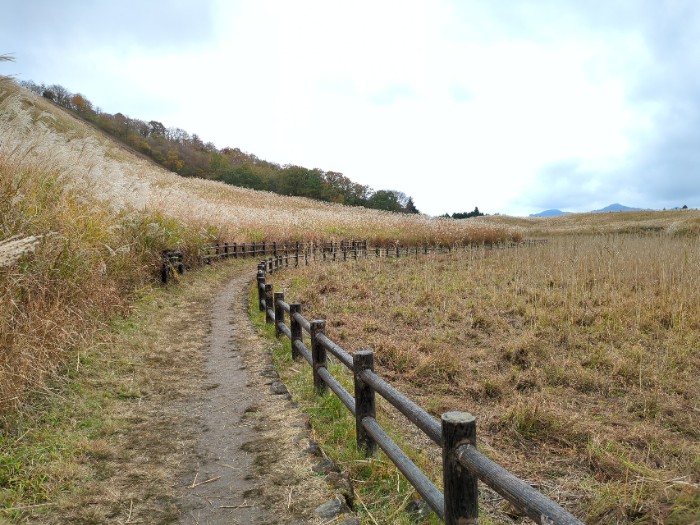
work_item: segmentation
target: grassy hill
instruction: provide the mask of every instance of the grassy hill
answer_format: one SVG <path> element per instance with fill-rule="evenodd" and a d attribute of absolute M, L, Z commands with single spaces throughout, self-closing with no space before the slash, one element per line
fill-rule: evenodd
<path fill-rule="evenodd" d="M 518 229 L 481 221 L 460 222 L 372 210 L 279 195 L 236 187 L 213 181 L 181 177 L 160 167 L 119 144 L 106 135 L 48 101 L 6 80 L 0 98 L 0 129 L 4 137 L 2 151 L 16 159 L 31 160 L 51 165 L 64 174 L 70 186 L 120 209 L 128 207 L 158 211 L 170 217 L 214 229 L 217 235 L 230 241 L 245 242 L 268 240 L 301 240 L 353 238 L 382 242 L 422 243 L 427 242 L 455 243 L 504 240 L 518 235 Z"/>
<path fill-rule="evenodd" d="M 234 187 L 223 183 L 183 177 L 166 170 L 112 140 L 108 136 L 46 100 L 18 86 L 13 80 L 0 78 L 0 304 L 0 413 L 17 406 L 29 391 L 36 390 L 51 373 L 111 315 L 128 307 L 130 296 L 154 280 L 162 249 L 183 248 L 191 265 L 197 266 L 202 248 L 216 241 L 245 242 L 260 241 L 366 239 L 373 243 L 400 242 L 404 244 L 490 242 L 520 238 L 520 229 L 481 221 L 454 221 L 345 206 Z"/>

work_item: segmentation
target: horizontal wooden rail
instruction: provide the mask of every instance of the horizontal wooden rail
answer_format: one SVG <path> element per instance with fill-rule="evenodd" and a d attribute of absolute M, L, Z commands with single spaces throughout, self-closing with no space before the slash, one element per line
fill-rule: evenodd
<path fill-rule="evenodd" d="M 265 273 L 271 273 L 281 268 L 290 266 L 290 260 L 296 268 L 303 262 L 307 266 L 310 261 L 335 261 L 373 257 L 392 258 L 442 253 L 450 253 L 457 250 L 478 248 L 489 249 L 502 249 L 520 246 L 529 246 L 548 243 L 546 239 L 540 240 L 526 240 L 518 242 L 477 243 L 458 245 L 435 245 L 409 246 L 393 243 L 370 247 L 367 241 L 288 242 L 219 243 L 206 247 L 201 257 L 207 262 L 223 258 L 244 258 L 270 254 L 273 257 L 265 262 L 269 265 Z"/>
<path fill-rule="evenodd" d="M 339 346 L 331 340 L 324 334 L 317 335 L 318 342 L 326 348 L 333 355 L 338 358 L 338 360 L 351 370 L 353 369 L 353 357 Z"/>
<path fill-rule="evenodd" d="M 475 523 L 478 517 L 478 495 L 477 480 L 483 481 L 537 523 L 545 525 L 583 525 L 580 521 L 557 504 L 476 450 L 476 432 L 475 417 L 458 411 L 443 414 L 441 423 L 373 371 L 373 351 L 361 350 L 351 355 L 325 335 L 325 321 L 308 321 L 301 313 L 301 304 L 286 304 L 283 293 L 274 293 L 271 285 L 266 283 L 265 274 L 279 269 L 281 259 L 261 261 L 258 272 L 258 289 L 260 306 L 266 317 L 266 322 L 274 324 L 277 337 L 283 335 L 290 339 L 293 358 L 302 357 L 312 366 L 315 391 L 322 395 L 328 387 L 355 417 L 358 448 L 370 456 L 380 447 L 425 500 L 448 525 Z M 438 489 L 385 432 L 376 421 L 374 394 L 380 395 L 442 449 L 444 495 Z M 353 372 L 355 385 L 354 397 L 327 369 L 327 351 Z M 311 336 L 311 349 L 307 348 L 303 340 L 304 330 Z M 285 314 L 289 314 L 291 326 L 285 324 Z"/>
<path fill-rule="evenodd" d="M 474 473 L 481 480 L 533 520 L 538 523 L 555 523 L 563 525 L 577 525 L 581 522 L 533 488 L 496 463 L 479 452 L 472 445 L 463 445 L 455 450 L 456 459 L 466 469 Z"/>
<path fill-rule="evenodd" d="M 441 445 L 441 430 L 440 423 L 426 411 L 372 371 L 366 370 L 361 373 L 362 379 L 374 389 L 379 394 L 398 410 L 410 421 L 420 429 L 433 441 L 438 445 Z"/>
<path fill-rule="evenodd" d="M 434 509 L 441 519 L 445 519 L 444 496 L 440 491 L 381 428 L 376 419 L 367 417 L 362 420 L 363 426 L 380 447 L 409 481 L 413 487 L 417 490 L 429 505 Z"/>

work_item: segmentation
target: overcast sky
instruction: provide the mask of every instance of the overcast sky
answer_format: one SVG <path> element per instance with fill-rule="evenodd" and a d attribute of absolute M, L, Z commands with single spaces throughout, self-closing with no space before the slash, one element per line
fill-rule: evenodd
<path fill-rule="evenodd" d="M 696 0 L 560 0 L 292 1 L 0 0 L 0 53 L 14 53 L 15 63 L 0 63 L 0 74 L 14 74 L 20 80 L 60 84 L 73 92 L 79 92 L 105 111 L 179 127 L 219 146 L 236 147 L 273 162 L 337 171 L 375 189 L 396 189 L 413 196 L 418 209 L 429 214 L 470 210 L 523 215 L 554 207 L 570 211 L 588 211 L 615 202 L 641 207 L 700 206 L 700 3 Z"/>

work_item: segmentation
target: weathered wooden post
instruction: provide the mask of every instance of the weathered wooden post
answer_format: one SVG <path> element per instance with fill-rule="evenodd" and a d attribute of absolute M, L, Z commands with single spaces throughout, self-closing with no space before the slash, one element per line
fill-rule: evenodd
<path fill-rule="evenodd" d="M 378 247 L 375 248 L 376 257 L 379 258 L 380 256 L 380 248 Z"/>
<path fill-rule="evenodd" d="M 372 456 L 376 455 L 377 449 L 377 445 L 373 438 L 369 435 L 363 426 L 362 421 L 365 417 L 376 418 L 375 397 L 374 390 L 361 379 L 360 375 L 363 370 L 374 370 L 373 350 L 361 350 L 353 353 L 353 362 L 354 384 L 356 416 L 356 437 L 358 450 L 362 450 L 366 456 Z"/>
<path fill-rule="evenodd" d="M 295 267 L 298 267 L 299 265 L 300 249 L 300 245 L 299 241 L 296 241 L 296 252 L 295 263 Z"/>
<path fill-rule="evenodd" d="M 400 256 L 400 247 L 398 243 L 396 245 L 396 257 L 399 258 Z"/>
<path fill-rule="evenodd" d="M 478 519 L 478 478 L 461 465 L 456 456 L 456 450 L 462 446 L 467 445 L 476 446 L 476 419 L 473 415 L 463 412 L 447 412 L 442 415 L 443 478 L 444 486 L 445 518 L 446 525 L 459 525 L 476 524 Z"/>
<path fill-rule="evenodd" d="M 273 256 L 277 257 L 277 243 L 275 240 L 272 244 L 272 246 Z"/>
<path fill-rule="evenodd" d="M 246 253 L 246 243 L 241 243 L 242 255 L 245 258 L 247 254 Z"/>
<path fill-rule="evenodd" d="M 257 278 L 258 284 L 258 294 L 259 310 L 264 313 L 265 309 L 263 302 L 265 298 L 265 288 L 266 282 L 265 273 L 264 269 L 259 269 Z"/>
<path fill-rule="evenodd" d="M 280 327 L 285 321 L 285 311 L 283 307 L 279 304 L 280 301 L 284 301 L 284 292 L 274 292 L 273 296 L 273 300 L 275 317 L 274 324 L 275 322 L 275 335 L 279 338 L 283 333 Z"/>
<path fill-rule="evenodd" d="M 274 324 L 273 314 L 274 316 L 274 311 L 270 312 L 274 309 L 273 294 L 273 286 L 270 284 L 265 284 L 265 310 L 266 324 Z"/>
<path fill-rule="evenodd" d="M 301 315 L 302 308 L 300 303 L 290 304 L 290 320 L 291 342 L 291 352 L 293 360 L 298 360 L 301 356 L 301 355 L 295 346 L 295 341 L 303 341 L 303 329 L 301 325 L 295 317 L 295 313 Z"/>
<path fill-rule="evenodd" d="M 237 258 L 238 254 L 238 243 L 236 242 L 233 243 L 233 248 L 232 250 L 234 259 Z"/>
<path fill-rule="evenodd" d="M 326 350 L 317 339 L 317 336 L 321 334 L 325 334 L 325 320 L 313 320 L 310 324 L 310 333 L 312 345 L 312 356 L 313 380 L 316 393 L 320 395 L 324 394 L 327 390 L 327 386 L 319 374 L 319 368 L 327 368 L 327 357 Z"/>

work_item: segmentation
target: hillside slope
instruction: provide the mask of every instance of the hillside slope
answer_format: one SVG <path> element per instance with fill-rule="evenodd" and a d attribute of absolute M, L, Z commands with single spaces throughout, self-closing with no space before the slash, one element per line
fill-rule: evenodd
<path fill-rule="evenodd" d="M 129 151 L 102 133 L 45 100 L 7 80 L 0 90 L 0 155 L 11 155 L 17 159 L 49 162 L 69 177 L 73 187 L 88 192 L 118 209 L 128 207 L 157 210 L 176 218 L 218 229 L 221 235 L 230 241 L 289 240 L 341 238 L 364 238 L 381 242 L 400 241 L 406 243 L 440 242 L 444 243 L 504 240 L 518 235 L 517 228 L 499 225 L 492 226 L 486 221 L 454 221 L 378 211 L 321 202 L 234 187 L 218 182 L 180 177 Z"/>

